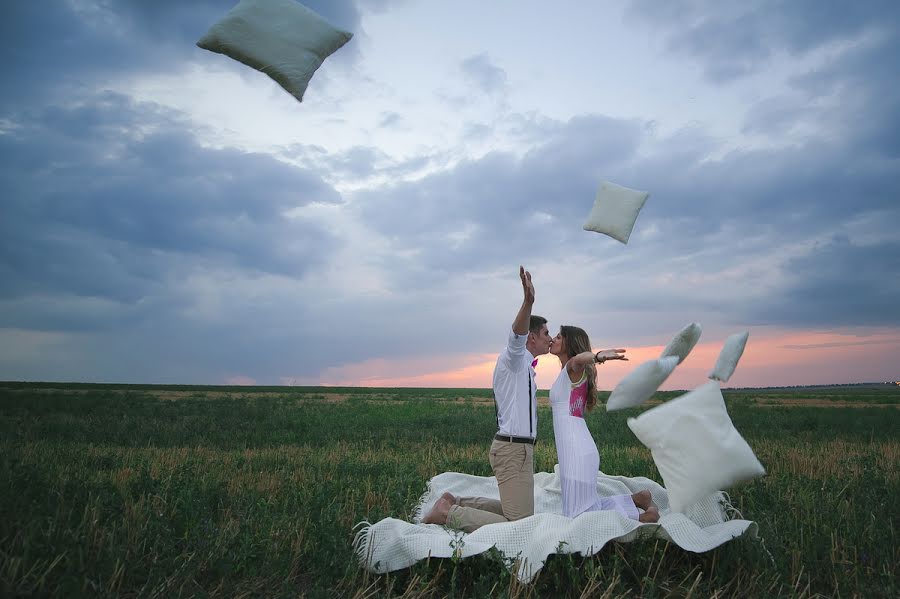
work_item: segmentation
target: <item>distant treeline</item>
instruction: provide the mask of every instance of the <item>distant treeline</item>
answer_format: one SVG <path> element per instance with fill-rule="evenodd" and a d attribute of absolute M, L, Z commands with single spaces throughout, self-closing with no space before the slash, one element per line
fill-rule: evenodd
<path fill-rule="evenodd" d="M 491 394 L 491 388 L 428 388 L 406 387 L 350 387 L 328 386 L 260 385 L 208 385 L 162 384 L 99 383 L 21 381 L 0 381 L 0 388 L 11 389 L 66 389 L 70 390 L 85 389 L 118 389 L 140 391 L 161 390 L 195 392 L 211 391 L 241 393 L 276 392 L 359 394 L 386 393 L 397 394 L 414 393 L 419 396 L 436 396 L 443 397 L 450 393 L 455 393 L 462 397 L 481 397 Z M 724 387 L 728 391 L 743 391 L 812 390 L 842 389 L 853 388 L 871 388 L 876 389 L 895 388 L 900 389 L 900 382 L 866 382 L 860 383 L 813 385 L 746 387 Z M 539 396 L 546 397 L 548 390 L 538 390 Z M 677 394 L 688 390 L 672 390 L 664 393 Z M 599 390 L 601 397 L 610 392 Z"/>

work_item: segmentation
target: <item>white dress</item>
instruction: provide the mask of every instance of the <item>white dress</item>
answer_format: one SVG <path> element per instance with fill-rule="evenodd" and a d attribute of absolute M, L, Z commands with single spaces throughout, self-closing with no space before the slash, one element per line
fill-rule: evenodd
<path fill-rule="evenodd" d="M 562 495 L 563 515 L 573 518 L 587 511 L 615 510 L 627 517 L 638 520 L 639 512 L 630 495 L 599 497 L 597 493 L 597 479 L 600 463 L 599 452 L 583 417 L 587 390 L 586 373 L 578 383 L 571 383 L 567 370 L 564 366 L 550 390 L 550 399 L 553 417 L 553 426 L 559 465 L 559 472 Z"/>

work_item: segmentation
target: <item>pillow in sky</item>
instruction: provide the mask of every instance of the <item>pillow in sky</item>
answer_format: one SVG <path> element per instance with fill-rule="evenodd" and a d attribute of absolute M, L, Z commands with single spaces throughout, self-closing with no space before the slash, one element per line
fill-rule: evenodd
<path fill-rule="evenodd" d="M 242 0 L 231 11 L 211 26 L 209 30 L 197 43 L 199 47 L 228 56 L 268 75 L 301 102 L 310 79 L 325 59 L 351 39 L 352 34 L 335 28 L 313 11 L 293 0 Z"/>
<path fill-rule="evenodd" d="M 727 338 L 717 360 L 714 368 L 709 377 L 710 379 L 727 382 L 732 375 L 743 352 L 750 333 L 747 331 L 732 335 Z"/>
<path fill-rule="evenodd" d="M 636 368 L 618 383 L 611 393 L 606 404 L 607 411 L 614 411 L 639 405 L 651 397 L 668 377 L 678 364 L 677 355 L 651 360 L 642 364 Z"/>
<path fill-rule="evenodd" d="M 765 474 L 765 470 L 747 443 L 735 428 L 727 412 L 718 382 L 710 381 L 691 392 L 648 410 L 637 417 L 628 419 L 627 424 L 642 443 L 649 448 L 667 490 L 672 511 L 682 513 L 693 504 L 713 493 Z"/>
<path fill-rule="evenodd" d="M 678 332 L 664 349 L 659 358 L 670 356 L 678 356 L 678 363 L 682 363 L 698 341 L 703 330 L 699 324 L 694 322 L 687 325 Z"/>
<path fill-rule="evenodd" d="M 648 192 L 639 191 L 620 186 L 610 182 L 603 181 L 598 191 L 591 211 L 583 226 L 584 230 L 597 232 L 605 234 L 623 243 L 627 244 L 636 219 L 646 200 L 650 196 Z"/>

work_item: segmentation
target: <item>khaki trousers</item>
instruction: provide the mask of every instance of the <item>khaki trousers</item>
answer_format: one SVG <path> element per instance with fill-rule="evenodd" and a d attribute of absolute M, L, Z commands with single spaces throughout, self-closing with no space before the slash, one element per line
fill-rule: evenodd
<path fill-rule="evenodd" d="M 487 524 L 512 521 L 534 515 L 534 486 L 533 445 L 494 440 L 491 446 L 489 456 L 491 465 L 499 487 L 500 500 L 481 497 L 460 497 L 457 505 L 451 506 L 448 513 L 447 526 L 469 533 Z"/>

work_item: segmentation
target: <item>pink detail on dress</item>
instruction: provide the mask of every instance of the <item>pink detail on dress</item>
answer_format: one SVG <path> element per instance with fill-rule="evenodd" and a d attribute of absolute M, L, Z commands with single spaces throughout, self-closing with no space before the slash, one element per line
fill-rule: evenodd
<path fill-rule="evenodd" d="M 584 381 L 583 383 L 571 389 L 569 404 L 569 415 L 584 418 L 584 411 L 587 394 L 587 381 Z"/>

